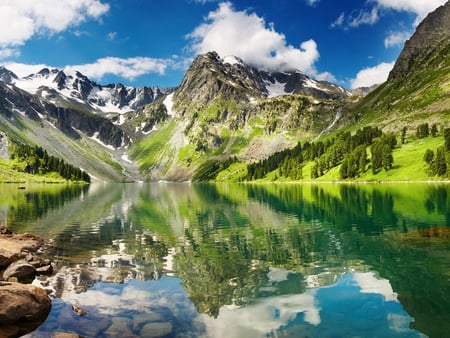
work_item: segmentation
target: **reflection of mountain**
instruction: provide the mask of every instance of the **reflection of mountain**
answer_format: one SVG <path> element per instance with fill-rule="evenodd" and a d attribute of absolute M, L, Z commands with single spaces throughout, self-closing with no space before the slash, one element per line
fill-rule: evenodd
<path fill-rule="evenodd" d="M 97 185 L 62 205 L 60 209 L 48 209 L 34 227 L 51 235 L 58 242 L 59 254 L 75 262 L 88 262 L 68 270 L 68 274 L 88 278 L 83 291 L 99 280 L 122 281 L 127 278 L 148 280 L 172 272 L 182 280 L 183 286 L 199 312 L 221 320 L 228 315 L 236 320 L 236 315 L 246 316 L 253 311 L 270 311 L 270 304 L 277 304 L 278 310 L 273 306 L 274 325 L 271 330 L 285 324 L 281 331 L 295 334 L 301 329 L 311 336 L 318 335 L 318 317 L 321 323 L 333 318 L 325 318 L 329 306 L 338 306 L 339 302 L 327 302 L 323 293 L 341 290 L 342 283 L 350 283 L 350 290 L 366 300 L 380 304 L 382 299 L 395 309 L 391 322 L 379 317 L 379 323 L 403 327 L 412 319 L 403 312 L 397 300 L 414 320 L 413 327 L 430 336 L 441 336 L 448 327 L 439 324 L 450 322 L 449 282 L 447 278 L 449 251 L 448 225 L 450 187 L 437 185 L 246 185 L 141 184 L 137 185 Z M 295 315 L 285 308 L 290 301 L 311 304 Z M 396 314 L 402 324 L 394 323 Z"/>
<path fill-rule="evenodd" d="M 447 260 L 441 257 L 445 242 L 441 241 L 437 248 L 421 247 L 407 240 L 403 233 L 414 233 L 418 229 L 444 223 L 448 218 L 447 186 L 351 186 L 345 185 L 279 186 L 247 185 L 236 186 L 230 196 L 218 185 L 203 187 L 196 186 L 197 195 L 203 196 L 185 221 L 183 242 L 175 258 L 177 274 L 183 279 L 185 288 L 200 311 L 216 316 L 224 305 L 248 306 L 261 298 L 282 294 L 298 293 L 307 286 L 309 281 L 314 280 L 313 286 L 329 285 L 350 266 L 364 265 L 373 267 L 383 278 L 388 278 L 408 312 L 416 319 L 414 327 L 432 336 L 440 336 L 439 324 L 450 319 L 442 317 L 449 313 L 450 303 L 444 299 L 448 288 L 448 282 L 445 278 Z M 292 271 L 291 276 L 299 278 L 298 289 L 283 288 L 283 283 L 270 283 L 268 273 L 270 266 Z M 439 304 L 429 303 L 429 297 L 439 300 Z M 418 193 L 411 196 L 410 189 L 414 189 Z"/>

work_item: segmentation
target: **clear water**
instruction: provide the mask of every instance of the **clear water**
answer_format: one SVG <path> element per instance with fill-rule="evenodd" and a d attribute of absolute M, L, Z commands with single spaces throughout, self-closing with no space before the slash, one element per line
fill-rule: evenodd
<path fill-rule="evenodd" d="M 34 281 L 52 290 L 53 303 L 52 310 L 45 322 L 27 337 L 50 337 L 57 332 L 72 332 L 87 337 L 447 337 L 450 329 L 450 185 L 428 184 L 344 185 L 333 184 L 314 185 L 161 184 L 95 184 L 88 187 L 28 186 L 24 190 L 12 185 L 0 185 L 0 221 L 16 232 L 30 232 L 42 236 L 50 246 L 45 253 L 57 264 L 53 276 Z M 79 317 L 72 309 L 73 303 L 88 313 Z"/>

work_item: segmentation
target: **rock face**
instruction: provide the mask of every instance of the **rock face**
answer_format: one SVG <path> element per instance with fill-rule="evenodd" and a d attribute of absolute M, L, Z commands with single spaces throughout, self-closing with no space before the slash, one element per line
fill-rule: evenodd
<path fill-rule="evenodd" d="M 407 41 L 389 76 L 389 80 L 394 80 L 401 79 L 408 76 L 415 71 L 431 67 L 439 67 L 440 64 L 445 64 L 444 60 L 449 58 L 450 52 L 449 48 L 450 44 L 450 1 L 430 14 L 420 23 L 412 37 Z"/>
<path fill-rule="evenodd" d="M 27 116 L 31 119 L 42 123 L 43 120 L 47 120 L 71 138 L 76 140 L 81 138 L 80 132 L 90 137 L 95 137 L 103 143 L 117 148 L 122 146 L 126 146 L 130 143 L 129 139 L 121 128 L 113 123 L 107 118 L 102 116 L 96 115 L 82 109 L 75 109 L 57 106 L 51 102 L 40 100 L 38 96 L 30 94 L 15 87 L 4 83 L 0 81 L 0 114 L 10 119 L 17 112 Z"/>
<path fill-rule="evenodd" d="M 238 62 L 231 64 L 222 61 L 217 53 L 212 52 L 198 56 L 187 71 L 178 90 L 174 93 L 174 102 L 180 106 L 187 104 L 199 105 L 202 108 L 207 106 L 212 102 L 219 99 L 246 103 L 252 99 L 259 99 L 263 98 L 265 89 L 264 84 L 255 70 L 245 66 L 242 62 Z"/>
<path fill-rule="evenodd" d="M 263 98 L 289 94 L 302 94 L 312 96 L 320 99 L 335 100 L 351 96 L 350 92 L 341 87 L 325 81 L 317 81 L 298 71 L 281 72 L 261 70 L 245 63 L 237 57 L 226 57 L 221 59 L 215 51 L 198 56 L 187 71 L 178 90 L 174 93 L 175 104 L 179 107 L 191 102 L 198 103 L 206 107 L 212 102 L 219 99 L 247 103 Z"/>

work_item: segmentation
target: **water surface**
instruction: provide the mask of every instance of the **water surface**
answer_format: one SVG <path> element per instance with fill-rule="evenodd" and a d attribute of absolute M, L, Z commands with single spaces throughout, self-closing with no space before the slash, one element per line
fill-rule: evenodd
<path fill-rule="evenodd" d="M 24 190 L 12 185 L 1 185 L 0 221 L 16 232 L 30 232 L 42 236 L 50 246 L 46 252 L 56 263 L 55 275 L 35 281 L 52 289 L 53 307 L 46 321 L 27 337 L 50 337 L 56 332 L 74 332 L 86 337 L 430 337 L 445 337 L 450 330 L 450 186 L 434 184 L 341 185 L 335 184 L 312 185 L 162 184 L 96 184 L 84 187 L 48 186 L 27 186 Z M 86 310 L 87 316 L 77 316 L 72 310 L 72 303 Z"/>

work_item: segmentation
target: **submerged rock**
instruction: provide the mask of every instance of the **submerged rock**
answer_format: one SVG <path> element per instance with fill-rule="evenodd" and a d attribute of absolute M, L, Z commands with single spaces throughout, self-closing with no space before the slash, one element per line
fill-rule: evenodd
<path fill-rule="evenodd" d="M 140 334 L 141 337 L 162 337 L 167 335 L 171 333 L 173 328 L 172 324 L 169 322 L 152 322 L 154 323 L 149 323 L 147 324 L 141 329 Z"/>

